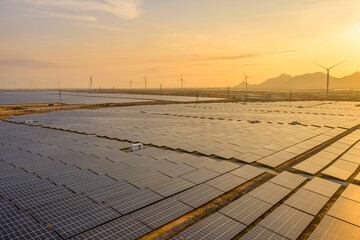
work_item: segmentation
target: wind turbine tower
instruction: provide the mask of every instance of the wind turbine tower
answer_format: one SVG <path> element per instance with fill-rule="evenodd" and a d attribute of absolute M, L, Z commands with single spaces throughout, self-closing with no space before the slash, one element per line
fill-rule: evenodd
<path fill-rule="evenodd" d="M 130 80 L 130 89 L 132 89 L 133 84 L 133 80 Z"/>
<path fill-rule="evenodd" d="M 248 85 L 248 77 L 252 77 L 251 76 L 247 76 L 244 72 L 244 78 L 242 83 L 240 84 L 244 84 L 245 82 L 245 87 L 247 91 Z"/>
<path fill-rule="evenodd" d="M 183 89 L 183 84 L 184 82 L 183 75 L 181 75 L 181 80 L 180 78 L 181 85 L 181 89 Z"/>
<path fill-rule="evenodd" d="M 94 75 L 90 76 L 90 82 L 89 83 L 90 91 L 92 91 L 93 83 L 93 76 Z"/>
<path fill-rule="evenodd" d="M 340 64 L 346 61 L 341 61 L 343 62 L 340 62 L 328 68 L 325 67 L 317 63 L 314 63 L 317 65 L 321 67 L 322 68 L 324 68 L 327 72 L 327 90 L 326 95 L 328 98 L 329 90 L 329 75 L 330 77 L 329 73 L 331 69 Z"/>
<path fill-rule="evenodd" d="M 147 88 L 147 76 L 145 76 L 144 80 L 144 84 L 146 90 Z"/>

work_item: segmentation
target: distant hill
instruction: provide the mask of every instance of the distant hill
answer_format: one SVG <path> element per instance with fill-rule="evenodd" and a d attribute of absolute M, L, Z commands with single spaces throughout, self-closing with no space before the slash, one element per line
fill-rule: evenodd
<path fill-rule="evenodd" d="M 322 72 L 317 72 L 315 73 L 309 73 L 292 77 L 292 76 L 286 74 L 282 74 L 277 77 L 268 79 L 262 83 L 257 85 L 249 84 L 248 86 L 249 88 L 264 89 L 294 89 L 311 90 L 326 89 L 326 74 Z M 330 75 L 330 89 L 360 89 L 360 72 L 355 72 L 354 74 L 340 78 L 332 77 Z M 235 87 L 242 88 L 245 86 L 241 84 Z"/>

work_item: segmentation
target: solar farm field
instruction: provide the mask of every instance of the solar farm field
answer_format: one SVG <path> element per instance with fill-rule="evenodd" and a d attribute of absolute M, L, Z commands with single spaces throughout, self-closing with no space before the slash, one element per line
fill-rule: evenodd
<path fill-rule="evenodd" d="M 360 168 L 360 114 L 358 102 L 327 102 L 305 101 L 300 102 L 238 103 L 197 103 L 104 108 L 93 110 L 62 111 L 43 114 L 18 116 L 0 122 L 0 239 L 222 239 L 360 239 L 360 188 L 359 184 Z M 144 143 L 145 149 L 132 152 L 129 148 L 133 142 Z M 33 120 L 33 124 L 25 124 L 26 120 Z"/>

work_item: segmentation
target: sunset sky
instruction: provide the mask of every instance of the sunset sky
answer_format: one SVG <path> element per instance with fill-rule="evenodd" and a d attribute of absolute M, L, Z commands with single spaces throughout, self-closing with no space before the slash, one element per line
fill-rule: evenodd
<path fill-rule="evenodd" d="M 94 74 L 95 87 L 110 88 L 128 88 L 130 79 L 134 81 L 134 87 L 143 88 L 143 77 L 148 76 L 148 86 L 158 88 L 160 83 L 165 87 L 180 87 L 180 74 L 184 74 L 184 87 L 220 87 L 235 86 L 243 80 L 243 71 L 254 77 L 249 78 L 249 83 L 259 83 L 268 78 L 277 76 L 283 73 L 294 75 L 323 70 L 312 62 L 330 66 L 344 59 L 346 62 L 333 70 L 331 74 L 338 77 L 351 74 L 360 69 L 360 0 L 255 0 L 251 1 L 239 0 L 57 0 L 0 0 L 0 88 L 21 87 L 43 87 L 57 87 L 61 80 L 61 87 L 88 87 L 89 75 Z"/>

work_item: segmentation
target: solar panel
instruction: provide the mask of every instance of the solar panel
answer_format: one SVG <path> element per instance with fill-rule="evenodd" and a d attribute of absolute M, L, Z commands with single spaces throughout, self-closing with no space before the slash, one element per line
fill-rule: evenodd
<path fill-rule="evenodd" d="M 118 211 L 123 214 L 126 214 L 140 208 L 151 204 L 162 199 L 163 197 L 149 190 L 145 189 L 139 189 L 132 191 L 124 192 L 118 195 L 114 195 L 114 196 L 106 200 L 105 201 L 105 202 Z"/>
<path fill-rule="evenodd" d="M 245 162 L 250 163 L 254 162 L 260 159 L 261 157 L 262 159 L 262 156 L 255 154 L 257 153 L 245 152 L 247 153 L 240 154 L 236 156 L 235 157 L 235 158 Z"/>
<path fill-rule="evenodd" d="M 346 161 L 342 160 L 338 160 L 326 169 L 322 171 L 322 173 L 345 181 L 355 172 L 359 165 L 360 164 L 353 163 Z"/>
<path fill-rule="evenodd" d="M 302 176 L 285 171 L 283 172 L 271 179 L 270 178 L 270 182 L 274 183 L 279 185 L 293 190 L 306 180 L 306 178 Z"/>
<path fill-rule="evenodd" d="M 183 202 L 195 208 L 196 208 L 202 205 L 223 194 L 223 192 L 210 186 L 206 184 L 200 184 L 187 190 L 174 196 L 174 197 Z"/>
<path fill-rule="evenodd" d="M 331 208 L 328 212 L 328 215 L 335 217 L 339 219 L 358 226 L 360 227 L 360 203 L 346 198 L 340 197 Z"/>
<path fill-rule="evenodd" d="M 322 208 L 327 202 L 329 198 L 319 194 L 303 189 L 299 189 L 295 194 L 285 201 L 285 204 L 292 207 L 313 215 L 316 215 Z"/>
<path fill-rule="evenodd" d="M 135 218 L 149 226 L 153 229 L 155 229 L 181 216 L 192 210 L 193 208 L 188 206 L 181 202 L 176 200 L 176 199 L 171 197 L 161 201 L 144 208 L 137 211 L 132 214 Z"/>
<path fill-rule="evenodd" d="M 192 182 L 196 184 L 198 184 L 202 183 L 219 175 L 219 174 L 213 171 L 206 169 L 199 169 L 197 170 L 180 176 L 183 178 Z"/>
<path fill-rule="evenodd" d="M 73 237 L 74 240 L 91 239 L 105 239 L 109 240 L 124 239 L 135 239 L 150 232 L 151 228 L 147 227 L 146 225 L 135 219 L 129 215 L 127 215 L 114 220 L 90 230 L 75 237 Z"/>
<path fill-rule="evenodd" d="M 64 238 L 68 238 L 86 230 L 94 227 L 111 220 L 120 216 L 121 215 L 110 208 L 103 205 L 93 205 L 87 208 L 54 218 L 47 222 Z"/>
<path fill-rule="evenodd" d="M 187 229 L 183 232 L 178 235 L 186 239 L 223 239 L 221 240 L 231 239 L 234 237 L 246 227 L 245 225 L 238 222 L 219 213 L 215 213 L 209 217 L 208 217 L 196 224 Z"/>
<path fill-rule="evenodd" d="M 243 240 L 253 240 L 257 239 L 262 240 L 287 240 L 289 239 L 285 237 L 274 232 L 263 227 L 259 225 L 257 225 L 253 228 L 246 234 L 240 239 Z"/>
<path fill-rule="evenodd" d="M 10 181 L 6 183 L 3 184 L 1 189 L 0 190 L 0 195 L 7 198 L 12 198 L 13 196 L 22 195 L 32 192 L 37 191 L 49 189 L 55 187 L 54 185 L 47 181 L 43 181 L 39 179 L 34 179 L 30 181 L 14 181 L 13 184 L 9 184 L 12 182 L 9 178 Z"/>
<path fill-rule="evenodd" d="M 250 165 L 245 165 L 241 167 L 230 172 L 232 174 L 241 177 L 245 179 L 250 180 L 256 177 L 265 172 L 261 169 Z"/>
<path fill-rule="evenodd" d="M 134 185 L 140 188 L 148 187 L 160 184 L 164 182 L 172 180 L 171 179 L 171 178 L 161 173 L 152 171 L 150 172 L 144 172 L 141 174 L 134 175 L 130 175 L 125 177 L 125 180 Z"/>
<path fill-rule="evenodd" d="M 13 196 L 12 199 L 16 204 L 18 206 L 22 208 L 28 209 L 32 207 L 58 199 L 74 194 L 68 190 L 64 188 L 56 187 L 53 188 L 31 192 L 25 195 L 21 194 L 22 195 Z"/>
<path fill-rule="evenodd" d="M 210 164 L 206 165 L 206 168 L 221 174 L 225 173 L 240 167 L 241 166 L 235 163 L 223 160 L 224 161 L 216 161 L 212 160 L 214 161 Z"/>
<path fill-rule="evenodd" d="M 321 166 L 305 161 L 302 162 L 294 166 L 293 168 L 300 171 L 308 173 L 313 175 L 314 174 L 318 172 L 322 169 L 323 169 L 323 166 Z"/>
<path fill-rule="evenodd" d="M 230 159 L 242 153 L 234 150 L 228 149 L 226 150 L 224 150 L 218 151 L 214 153 L 215 155 L 226 159 Z"/>
<path fill-rule="evenodd" d="M 342 193 L 341 197 L 342 197 L 355 201 L 360 202 L 360 186 L 358 186 L 354 184 L 349 184 L 343 193 Z"/>
<path fill-rule="evenodd" d="M 40 224 L 28 214 L 15 208 L 15 207 L 8 203 L 0 199 L 0 239 L 35 239 L 33 238 L 41 239 L 61 239 L 58 235 L 44 224 Z"/>
<path fill-rule="evenodd" d="M 53 231 L 44 224 L 36 224 L 38 225 L 27 226 L 11 227 L 10 231 L 4 232 L 0 231 L 0 235 L 2 239 L 20 240 L 25 239 L 50 239 L 59 240 L 62 238 L 59 236 Z"/>
<path fill-rule="evenodd" d="M 248 195 L 264 201 L 269 203 L 273 205 L 280 201 L 282 199 L 291 192 L 291 190 L 287 188 L 275 184 L 273 183 L 267 182 L 262 185 L 249 192 Z"/>
<path fill-rule="evenodd" d="M 348 223 L 332 217 L 328 215 L 326 215 L 317 227 L 313 232 L 309 238 L 309 240 L 325 239 L 328 240 L 343 240 L 356 239 L 360 239 L 360 227 L 358 227 Z"/>
<path fill-rule="evenodd" d="M 196 168 L 190 166 L 185 164 L 180 163 L 178 164 L 173 164 L 166 166 L 160 166 L 158 169 L 158 171 L 171 177 L 177 177 L 184 174 L 191 172 L 196 170 Z"/>
<path fill-rule="evenodd" d="M 115 182 L 114 180 L 114 183 L 105 183 L 100 185 L 96 185 L 92 187 L 91 188 L 92 184 L 91 184 L 85 188 L 77 189 L 80 191 L 79 192 L 83 193 L 92 199 L 99 202 L 104 201 L 111 198 L 124 192 L 137 191 L 138 189 L 134 186 L 126 182 L 122 181 Z"/>
<path fill-rule="evenodd" d="M 292 208 L 285 205 L 282 205 L 276 209 L 262 221 L 259 224 L 264 227 L 285 237 L 294 240 L 298 238 L 298 237 L 312 220 L 314 217 L 310 215 Z"/>
<path fill-rule="evenodd" d="M 37 220 L 41 222 L 45 222 L 51 219 L 65 215 L 82 209 L 91 207 L 94 203 L 94 202 L 82 195 L 76 195 L 74 194 L 69 196 L 59 199 L 43 204 L 37 206 L 29 209 L 31 213 Z"/>
<path fill-rule="evenodd" d="M 316 164 L 314 165 L 319 165 L 320 167 L 324 167 L 333 161 L 335 159 L 329 158 L 318 156 L 318 154 L 315 155 L 305 160 L 307 163 Z"/>
<path fill-rule="evenodd" d="M 327 197 L 332 197 L 332 196 L 341 186 L 342 185 L 333 182 L 316 177 L 314 177 L 314 178 L 303 186 L 304 189 L 323 195 Z"/>
<path fill-rule="evenodd" d="M 163 183 L 155 184 L 151 185 L 149 188 L 155 192 L 165 197 L 167 197 L 187 189 L 193 186 L 194 186 L 194 184 L 184 179 L 175 177 L 177 178 L 171 178 L 170 180 L 162 182 Z"/>
<path fill-rule="evenodd" d="M 246 225 L 249 225 L 273 206 L 270 204 L 250 196 L 246 195 L 245 195 L 240 198 L 236 200 L 220 210 L 221 213 L 234 219 Z"/>
<path fill-rule="evenodd" d="M 246 182 L 247 180 L 240 177 L 238 177 L 229 173 L 227 173 L 225 174 L 220 176 L 206 182 L 206 184 L 225 192 L 229 191 L 234 188 Z"/>
<path fill-rule="evenodd" d="M 267 156 L 257 161 L 258 162 L 267 166 L 273 167 L 273 168 L 278 166 L 285 162 L 287 160 L 285 160 L 273 155 L 269 155 L 271 156 Z"/>

